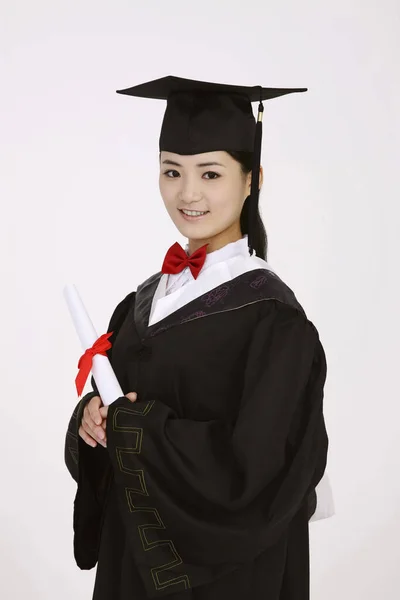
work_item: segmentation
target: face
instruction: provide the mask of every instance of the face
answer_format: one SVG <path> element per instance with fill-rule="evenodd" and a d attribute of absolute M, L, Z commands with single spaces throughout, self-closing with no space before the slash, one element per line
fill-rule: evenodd
<path fill-rule="evenodd" d="M 162 151 L 160 158 L 160 166 L 159 187 L 167 212 L 181 234 L 189 239 L 189 249 L 191 253 L 204 244 L 209 243 L 207 251 L 210 252 L 242 237 L 240 226 L 240 215 L 246 198 L 250 192 L 251 174 L 245 176 L 241 169 L 241 165 L 225 151 L 217 151 L 191 155 L 183 155 Z M 199 216 L 185 216 L 184 211 L 203 211 L 206 214 Z"/>

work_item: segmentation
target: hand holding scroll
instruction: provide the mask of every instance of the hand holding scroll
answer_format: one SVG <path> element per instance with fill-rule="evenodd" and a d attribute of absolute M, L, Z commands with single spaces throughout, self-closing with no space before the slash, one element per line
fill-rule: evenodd
<path fill-rule="evenodd" d="M 103 406 L 100 396 L 93 396 L 85 408 L 83 414 L 81 425 L 79 429 L 79 435 L 89 446 L 96 447 L 98 442 L 104 447 L 106 447 L 106 422 L 108 411 L 108 405 Z M 136 401 L 138 395 L 134 392 L 130 392 L 125 396 L 132 402 Z"/>

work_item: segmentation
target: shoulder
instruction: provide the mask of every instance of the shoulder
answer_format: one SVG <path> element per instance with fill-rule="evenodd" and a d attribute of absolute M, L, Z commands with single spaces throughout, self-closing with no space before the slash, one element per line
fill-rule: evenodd
<path fill-rule="evenodd" d="M 135 303 L 136 301 L 136 296 L 140 293 L 142 298 L 150 293 L 154 292 L 162 275 L 162 272 L 157 272 L 138 285 L 137 290 L 131 292 L 122 300 L 119 303 L 116 307 L 111 317 L 109 330 L 113 329 L 111 326 L 114 322 L 119 323 L 127 314 Z M 146 292 L 143 296 L 142 292 Z"/>
<path fill-rule="evenodd" d="M 133 291 L 126 295 L 124 299 L 119 302 L 113 312 L 109 324 L 108 331 L 117 330 L 121 327 L 120 326 L 135 300 L 136 292 L 137 291 Z"/>
<path fill-rule="evenodd" d="M 318 331 L 315 325 L 308 317 L 306 311 L 293 290 L 284 279 L 280 277 L 270 264 L 258 257 L 254 256 L 248 259 L 253 262 L 253 277 L 250 285 L 258 288 L 262 298 L 266 302 L 261 302 L 259 308 L 259 319 L 268 319 L 274 315 L 277 322 L 286 323 L 291 323 L 295 326 L 304 326 L 311 331 L 314 336 L 319 337 Z"/>
<path fill-rule="evenodd" d="M 148 288 L 153 286 L 158 283 L 162 276 L 162 272 L 160 271 L 156 273 L 155 273 L 138 285 L 137 289 L 137 293 L 138 293 Z"/>
<path fill-rule="evenodd" d="M 278 274 L 269 263 L 262 259 L 253 255 L 246 260 L 250 282 L 250 286 L 257 289 L 261 297 L 266 300 L 272 300 L 282 305 L 282 308 L 286 307 L 291 308 L 306 317 L 305 310 L 299 301 L 294 291 Z"/>

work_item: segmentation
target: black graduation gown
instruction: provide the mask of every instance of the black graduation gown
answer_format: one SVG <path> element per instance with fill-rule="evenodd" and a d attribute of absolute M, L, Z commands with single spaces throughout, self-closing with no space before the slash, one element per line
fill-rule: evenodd
<path fill-rule="evenodd" d="M 113 346 L 108 355 L 124 392 L 137 391 L 138 399 L 134 404 L 123 396 L 109 406 L 107 422 L 107 448 L 87 446 L 77 434 L 84 406 L 97 391 L 87 394 L 77 406 L 69 424 L 65 449 L 66 464 L 78 484 L 74 507 L 74 553 L 79 568 L 90 569 L 98 563 L 93 600 L 140 600 L 168 596 L 170 600 L 307 600 L 309 596 L 309 519 L 316 507 L 315 489 L 326 468 L 328 441 L 323 414 L 323 390 L 326 377 L 326 357 L 317 332 L 288 286 L 275 274 L 263 268 L 244 273 L 201 296 L 149 327 L 150 305 L 162 273 L 150 277 L 117 306 L 109 324 Z"/>

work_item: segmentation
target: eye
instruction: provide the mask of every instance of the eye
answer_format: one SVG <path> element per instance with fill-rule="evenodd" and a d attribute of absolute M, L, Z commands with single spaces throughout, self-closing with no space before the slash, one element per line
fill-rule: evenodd
<path fill-rule="evenodd" d="M 164 172 L 164 176 L 165 175 L 170 178 L 175 178 L 180 175 L 179 174 L 176 170 L 171 169 Z M 171 175 L 172 174 L 174 175 Z"/>
<path fill-rule="evenodd" d="M 209 171 L 205 173 L 204 176 L 209 175 L 212 177 L 206 177 L 206 179 L 216 179 L 220 177 L 221 176 L 217 173 L 212 171 Z"/>

